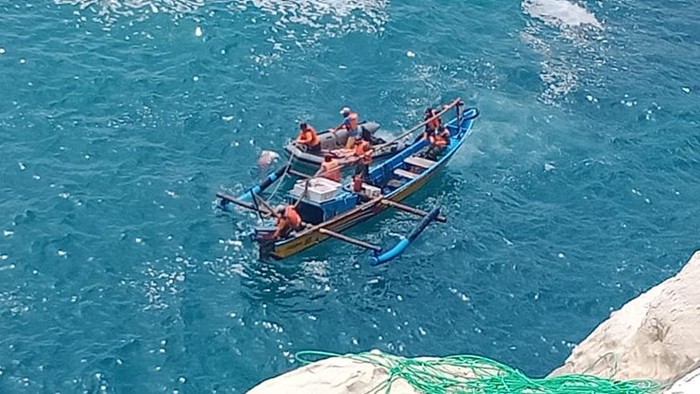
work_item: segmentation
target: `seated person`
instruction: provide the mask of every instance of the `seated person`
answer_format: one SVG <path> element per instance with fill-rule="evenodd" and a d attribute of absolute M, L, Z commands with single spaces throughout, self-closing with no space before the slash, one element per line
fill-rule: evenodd
<path fill-rule="evenodd" d="M 427 138 L 429 139 L 430 145 L 425 154 L 425 157 L 432 160 L 436 160 L 445 148 L 449 145 L 450 139 L 450 134 L 448 129 L 440 124 L 436 132 L 429 134 Z"/>
<path fill-rule="evenodd" d="M 324 156 L 324 161 L 321 165 L 320 169 L 314 176 L 320 176 L 336 182 L 341 182 L 341 176 L 340 165 L 337 160 L 332 157 L 332 156 L 328 154 Z"/>
<path fill-rule="evenodd" d="M 442 125 L 441 124 L 438 128 L 431 141 L 431 144 L 437 146 L 435 147 L 444 148 L 449 145 L 450 141 L 450 134 L 449 129 Z"/>
<path fill-rule="evenodd" d="M 296 138 L 296 143 L 301 145 L 306 146 L 306 151 L 310 153 L 317 154 L 321 152 L 321 143 L 320 139 L 317 134 L 316 130 L 305 122 L 299 124 L 300 131 L 297 140 Z"/>
<path fill-rule="evenodd" d="M 283 238 L 289 235 L 292 231 L 300 229 L 302 226 L 302 220 L 300 216 L 293 205 L 289 205 L 285 206 L 281 205 L 276 208 L 277 214 L 277 218 L 276 229 L 272 237 L 275 239 Z"/>

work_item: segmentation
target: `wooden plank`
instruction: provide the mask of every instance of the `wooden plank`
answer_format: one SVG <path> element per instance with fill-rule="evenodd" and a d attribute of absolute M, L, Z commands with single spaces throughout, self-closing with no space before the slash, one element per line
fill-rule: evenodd
<path fill-rule="evenodd" d="M 418 216 L 425 217 L 430 213 L 420 209 L 403 204 L 386 199 L 381 201 L 382 204 L 390 206 Z M 438 215 L 435 220 L 444 223 L 447 219 L 442 215 Z"/>
<path fill-rule="evenodd" d="M 381 252 L 382 248 L 378 246 L 347 236 L 322 227 L 317 230 L 323 234 L 361 247 L 379 252 Z"/>
<path fill-rule="evenodd" d="M 407 164 L 427 169 L 429 168 L 437 162 L 435 161 L 426 159 L 415 156 L 409 156 L 403 161 Z"/>
<path fill-rule="evenodd" d="M 246 202 L 247 201 L 242 201 L 233 196 L 224 193 L 216 192 L 216 196 L 224 200 L 235 204 L 244 208 L 259 212 L 264 215 L 272 216 L 272 213 L 265 210 L 261 210 L 256 208 L 254 204 Z"/>
<path fill-rule="evenodd" d="M 420 175 L 415 173 L 398 168 L 393 171 L 396 175 L 410 179 L 414 179 L 418 177 Z"/>

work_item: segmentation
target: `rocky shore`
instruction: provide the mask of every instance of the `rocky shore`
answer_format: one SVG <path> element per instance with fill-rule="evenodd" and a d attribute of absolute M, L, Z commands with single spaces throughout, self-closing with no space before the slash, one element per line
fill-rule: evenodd
<path fill-rule="evenodd" d="M 571 373 L 590 374 L 619 380 L 636 379 L 652 379 L 662 383 L 667 387 L 663 394 L 700 394 L 700 252 L 696 252 L 678 274 L 653 287 L 627 303 L 598 326 L 586 339 L 576 346 L 563 365 L 551 372 L 550 377 Z M 386 369 L 378 365 L 339 357 L 333 357 L 310 364 L 265 381 L 250 390 L 249 394 L 312 393 L 337 394 L 346 393 L 357 394 L 370 392 L 383 384 L 389 375 Z M 391 394 L 413 394 L 419 392 L 402 379 L 396 379 L 391 388 Z M 461 376 L 465 375 L 459 371 L 454 372 Z"/>

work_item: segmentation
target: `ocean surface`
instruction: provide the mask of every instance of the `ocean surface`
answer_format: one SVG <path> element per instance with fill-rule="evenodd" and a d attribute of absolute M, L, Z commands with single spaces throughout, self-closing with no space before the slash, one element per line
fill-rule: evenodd
<path fill-rule="evenodd" d="M 461 1 L 405 0 L 0 0 L 0 393 L 243 393 L 261 380 L 298 366 L 293 353 L 307 349 L 355 353 L 375 348 L 404 355 L 483 354 L 540 377 L 562 363 L 573 347 L 616 307 L 676 272 L 700 244 L 700 98 L 700 11 L 692 1 L 590 0 Z M 246 234 L 257 221 L 252 214 L 216 210 L 215 191 L 239 192 L 260 180 L 256 161 L 262 150 L 280 150 L 302 118 L 323 129 L 339 122 L 338 110 L 347 104 L 394 135 L 416 123 L 426 106 L 442 104 L 457 96 L 482 110 L 471 137 L 444 173 L 407 202 L 426 209 L 440 203 L 450 221 L 429 227 L 403 257 L 383 267 L 370 267 L 367 252 L 334 240 L 282 262 L 261 262 Z M 416 220 L 402 213 L 391 211 L 348 232 L 381 245 L 392 245 Z"/>

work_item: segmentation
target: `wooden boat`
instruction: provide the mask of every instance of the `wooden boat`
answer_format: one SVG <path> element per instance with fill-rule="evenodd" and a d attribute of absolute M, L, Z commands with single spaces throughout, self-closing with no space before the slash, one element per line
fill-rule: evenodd
<path fill-rule="evenodd" d="M 353 162 L 352 149 L 344 149 L 348 139 L 348 132 L 344 129 L 336 131 L 326 130 L 317 133 L 321 142 L 321 153 L 313 153 L 306 151 L 305 146 L 297 144 L 295 141 L 290 141 L 285 145 L 284 149 L 292 164 L 299 164 L 308 166 L 317 169 L 323 161 L 326 154 L 332 155 L 342 165 L 347 165 Z M 375 122 L 363 122 L 358 125 L 361 135 L 366 135 L 370 137 L 372 145 L 381 147 L 373 152 L 373 159 L 379 160 L 392 155 L 406 148 L 410 142 L 410 136 L 394 141 L 389 144 L 383 139 L 377 136 L 376 132 L 381 126 Z"/>
<path fill-rule="evenodd" d="M 390 260 L 401 254 L 431 221 L 445 222 L 446 218 L 440 214 L 437 207 L 428 212 L 399 203 L 421 188 L 441 171 L 458 151 L 470 134 L 474 120 L 480 115 L 476 107 L 462 111 L 461 102 L 458 98 L 436 116 L 441 116 L 452 108 L 456 108 L 457 116 L 445 125 L 450 132 L 450 143 L 437 157 L 425 158 L 424 152 L 429 146 L 429 141 L 419 138 L 405 149 L 383 162 L 371 168 L 360 193 L 353 191 L 349 185 L 344 185 L 322 178 L 305 178 L 287 166 L 270 175 L 266 181 L 250 190 L 241 199 L 222 193 L 216 193 L 224 206 L 230 202 L 246 208 L 258 211 L 262 218 L 276 215 L 275 210 L 259 196 L 268 186 L 286 174 L 301 176 L 287 196 L 287 202 L 297 202 L 297 211 L 304 221 L 303 228 L 281 239 L 271 239 L 274 229 L 267 227 L 255 228 L 254 239 L 259 243 L 261 256 L 282 259 L 291 256 L 332 237 L 374 251 L 373 264 L 379 264 Z M 388 207 L 394 208 L 420 216 L 422 219 L 410 234 L 385 253 L 381 247 L 345 235 L 340 232 L 379 214 Z M 403 138 L 426 124 L 426 120 L 399 137 Z"/>

